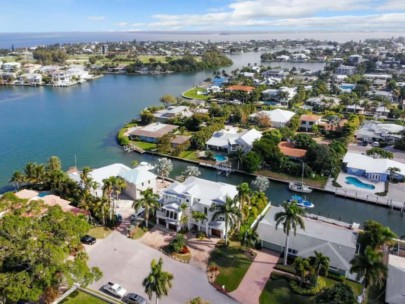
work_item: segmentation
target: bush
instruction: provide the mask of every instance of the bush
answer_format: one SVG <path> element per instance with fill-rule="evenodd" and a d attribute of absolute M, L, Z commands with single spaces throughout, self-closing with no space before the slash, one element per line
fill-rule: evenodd
<path fill-rule="evenodd" d="M 334 272 L 328 272 L 328 276 L 326 276 L 330 279 L 340 282 L 345 282 L 346 279 L 345 276 L 339 274 Z"/>
<path fill-rule="evenodd" d="M 324 279 L 322 277 L 318 277 L 317 284 L 316 286 L 311 288 L 301 287 L 297 281 L 293 280 L 290 281 L 290 287 L 294 293 L 302 295 L 315 295 L 319 293 L 326 287 L 326 283 Z"/>
<path fill-rule="evenodd" d="M 178 233 L 175 238 L 171 241 L 170 246 L 169 244 L 170 249 L 177 253 L 180 253 L 186 245 L 186 240 L 183 234 Z"/>

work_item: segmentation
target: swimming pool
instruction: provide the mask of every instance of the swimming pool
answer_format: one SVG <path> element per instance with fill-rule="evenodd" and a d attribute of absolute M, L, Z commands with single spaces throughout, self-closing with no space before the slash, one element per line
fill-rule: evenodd
<path fill-rule="evenodd" d="M 339 86 L 340 89 L 345 92 L 350 92 L 357 86 L 354 84 L 343 84 Z"/>
<path fill-rule="evenodd" d="M 375 186 L 370 184 L 364 183 L 358 179 L 354 177 L 346 177 L 346 181 L 347 183 L 355 186 L 360 188 L 372 190 L 375 189 Z"/>
<path fill-rule="evenodd" d="M 226 155 L 219 154 L 215 154 L 214 157 L 217 162 L 224 162 L 228 160 L 228 157 L 224 156 Z"/>
<path fill-rule="evenodd" d="M 43 191 L 45 192 L 40 192 L 38 195 L 38 197 L 44 197 L 51 194 L 51 192 L 47 191 Z"/>

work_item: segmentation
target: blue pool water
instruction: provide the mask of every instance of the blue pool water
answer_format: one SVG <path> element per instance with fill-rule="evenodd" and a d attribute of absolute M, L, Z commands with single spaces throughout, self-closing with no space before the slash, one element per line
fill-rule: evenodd
<path fill-rule="evenodd" d="M 228 160 L 228 159 L 225 155 L 219 154 L 215 154 L 214 157 L 217 162 L 223 162 Z"/>
<path fill-rule="evenodd" d="M 368 189 L 372 190 L 375 189 L 375 186 L 370 184 L 364 183 L 358 179 L 354 177 L 346 177 L 346 182 L 360 188 Z"/>
<path fill-rule="evenodd" d="M 38 197 L 44 197 L 52 193 L 48 191 L 43 191 L 45 192 L 40 192 L 38 195 Z"/>
<path fill-rule="evenodd" d="M 354 84 L 343 84 L 339 86 L 340 89 L 344 91 L 350 92 L 354 89 L 356 85 Z"/>

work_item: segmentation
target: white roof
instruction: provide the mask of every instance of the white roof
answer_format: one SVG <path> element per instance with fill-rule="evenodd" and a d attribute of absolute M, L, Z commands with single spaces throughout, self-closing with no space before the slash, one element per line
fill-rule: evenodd
<path fill-rule="evenodd" d="M 101 188 L 103 184 L 102 180 L 108 178 L 112 176 L 118 176 L 123 173 L 132 169 L 124 165 L 119 163 L 115 163 L 107 166 L 92 170 L 89 175 L 93 178 L 93 180 L 99 183 Z"/>
<path fill-rule="evenodd" d="M 253 142 L 256 140 L 261 138 L 263 133 L 255 129 L 251 129 L 247 131 L 243 133 L 242 133 L 238 139 L 236 139 L 236 142 L 241 143 L 248 146 L 253 146 Z"/>
<path fill-rule="evenodd" d="M 136 167 L 136 168 L 128 170 L 129 171 L 121 171 L 118 175 L 128 182 L 137 185 L 144 182 L 151 180 L 156 179 L 157 176 L 149 171 L 142 168 Z"/>
<path fill-rule="evenodd" d="M 405 304 L 405 258 L 393 255 L 389 255 L 388 268 L 388 274 L 386 286 L 386 294 L 385 301 L 390 304 Z"/>
<path fill-rule="evenodd" d="M 344 163 L 347 163 L 347 167 L 349 167 L 357 169 L 364 170 L 368 173 L 388 173 L 388 168 L 392 167 L 396 167 L 401 170 L 398 174 L 405 175 L 405 164 L 393 160 L 387 159 L 383 159 L 375 158 L 365 155 L 355 153 L 351 152 L 347 152 L 343 160 Z"/>
<path fill-rule="evenodd" d="M 261 111 L 258 113 L 253 114 L 249 117 L 256 117 L 257 115 L 262 113 L 268 116 L 269 117 L 271 122 L 275 122 L 286 123 L 290 121 L 291 119 L 295 114 L 295 113 L 290 111 L 279 109 L 274 109 L 276 110 L 266 111 Z"/>
<path fill-rule="evenodd" d="M 188 177 L 183 183 L 175 182 L 162 192 L 168 194 L 191 196 L 200 199 L 199 203 L 209 206 L 214 202 L 224 203 L 227 197 L 234 198 L 237 194 L 237 190 L 236 186 L 220 182 L 215 182 L 195 177 Z"/>
<path fill-rule="evenodd" d="M 375 121 L 366 121 L 355 134 L 356 134 L 356 137 L 372 137 L 376 138 L 383 137 L 399 137 L 401 136 L 396 133 L 402 132 L 401 131 L 405 130 L 405 127 L 395 124 L 385 124 Z"/>

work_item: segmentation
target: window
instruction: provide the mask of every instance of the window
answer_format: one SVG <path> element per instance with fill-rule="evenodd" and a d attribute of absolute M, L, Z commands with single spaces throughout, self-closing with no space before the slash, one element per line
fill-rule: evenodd
<path fill-rule="evenodd" d="M 149 184 L 152 182 L 149 180 L 148 183 Z"/>
<path fill-rule="evenodd" d="M 173 214 L 173 219 L 177 220 L 178 216 L 178 214 L 176 213 Z"/>
<path fill-rule="evenodd" d="M 289 253 L 293 255 L 297 255 L 298 251 L 298 250 L 293 249 L 289 248 L 288 250 L 288 254 Z"/>
<path fill-rule="evenodd" d="M 309 125 L 313 125 L 314 124 L 311 120 L 309 123 Z"/>
<path fill-rule="evenodd" d="M 207 215 L 208 213 L 208 208 L 206 207 L 204 207 L 204 214 Z"/>
<path fill-rule="evenodd" d="M 144 186 L 144 182 L 142 182 L 142 186 Z"/>

